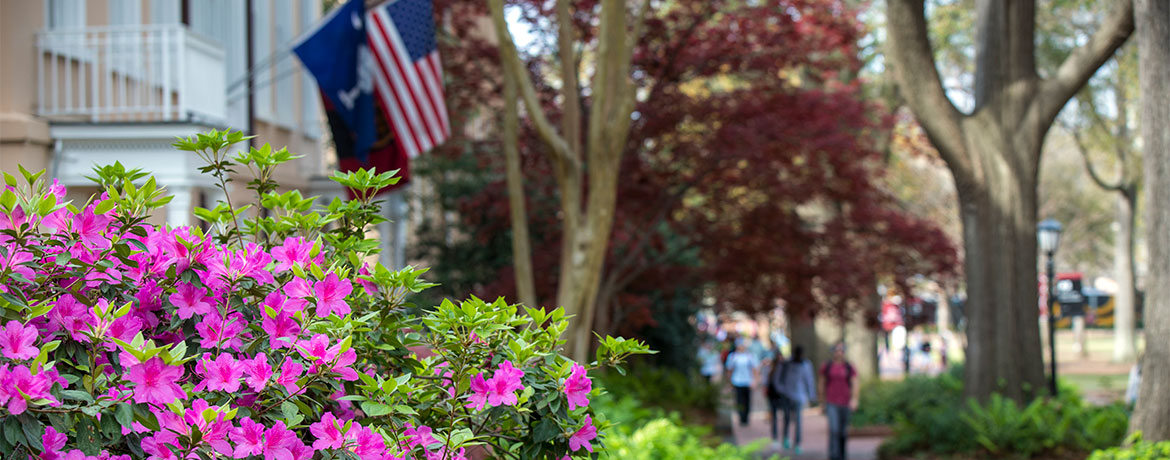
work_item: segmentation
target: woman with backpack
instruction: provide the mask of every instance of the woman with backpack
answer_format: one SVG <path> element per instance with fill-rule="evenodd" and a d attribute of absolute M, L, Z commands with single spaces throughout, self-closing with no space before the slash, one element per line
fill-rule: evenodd
<path fill-rule="evenodd" d="M 823 365 L 820 371 L 821 379 L 821 390 L 826 404 L 825 409 L 829 424 L 829 446 L 830 460 L 846 460 L 846 453 L 847 434 L 849 423 L 849 417 L 857 399 L 857 391 L 853 381 L 856 375 L 855 368 L 845 360 L 845 346 L 842 342 L 833 346 L 833 357 L 831 361 Z"/>
<path fill-rule="evenodd" d="M 779 449 L 780 443 L 778 436 L 778 412 L 786 411 L 787 407 L 791 404 L 786 395 L 784 387 L 784 369 L 787 364 L 780 349 L 775 348 L 764 383 L 765 395 L 768 402 L 771 427 L 771 435 L 774 449 Z M 785 447 L 787 447 L 787 438 L 785 438 Z"/>
<path fill-rule="evenodd" d="M 802 346 L 797 345 L 793 349 L 791 359 L 785 362 L 777 376 L 780 380 L 777 386 L 783 393 L 783 398 L 787 403 L 783 408 L 783 448 L 789 448 L 789 426 L 793 426 L 793 443 L 794 453 L 801 454 L 800 446 L 802 437 L 802 412 L 806 405 L 816 402 L 816 392 L 814 372 L 812 363 L 804 358 Z"/>

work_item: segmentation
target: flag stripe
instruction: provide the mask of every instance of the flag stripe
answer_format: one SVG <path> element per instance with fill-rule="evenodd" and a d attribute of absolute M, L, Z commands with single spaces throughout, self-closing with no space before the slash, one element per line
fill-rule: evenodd
<path fill-rule="evenodd" d="M 374 41 L 369 39 L 371 50 L 380 72 L 374 72 L 374 80 L 377 85 L 385 107 L 393 115 L 389 118 L 392 122 L 396 137 L 403 143 L 404 149 L 410 154 L 416 154 L 421 151 L 418 137 L 414 132 L 414 128 L 407 120 L 406 116 L 403 112 L 403 105 L 396 91 L 392 89 L 387 77 L 386 66 L 380 54 L 373 51 L 376 47 Z"/>
<path fill-rule="evenodd" d="M 397 70 L 398 64 L 387 48 L 388 43 L 380 35 L 385 33 L 375 15 L 371 13 L 371 21 L 373 25 L 370 31 L 371 35 L 372 53 L 376 56 L 384 77 L 392 91 L 395 103 L 404 115 L 403 126 L 396 126 L 398 133 L 409 133 L 417 147 L 413 150 L 420 153 L 429 149 L 431 140 L 422 127 L 417 105 L 411 103 L 409 92 L 401 78 L 401 73 Z"/>
<path fill-rule="evenodd" d="M 390 18 L 388 12 L 384 9 L 378 9 L 375 14 L 379 21 L 377 29 L 387 41 L 388 49 L 393 55 L 395 64 L 406 87 L 408 95 L 421 116 L 422 127 L 426 129 L 428 145 L 426 150 L 435 145 L 443 136 L 431 101 L 425 100 L 423 86 L 420 81 L 417 69 L 410 60 L 410 57 L 395 25 Z"/>
<path fill-rule="evenodd" d="M 449 137 L 451 134 L 450 122 L 445 101 L 445 94 L 443 88 L 443 74 L 441 62 L 437 49 L 429 57 L 432 70 L 435 76 L 439 97 L 441 102 L 440 107 L 440 115 L 443 121 L 445 128 L 445 134 Z"/>
<path fill-rule="evenodd" d="M 445 137 L 450 135 L 449 127 L 444 104 L 441 82 L 434 68 L 438 53 L 437 51 L 432 53 L 426 58 L 419 63 L 428 91 L 428 96 L 430 96 L 436 110 L 439 120 L 443 136 Z"/>

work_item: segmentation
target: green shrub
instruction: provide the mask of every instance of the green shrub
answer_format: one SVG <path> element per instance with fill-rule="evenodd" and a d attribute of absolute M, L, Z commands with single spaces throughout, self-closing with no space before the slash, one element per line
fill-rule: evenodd
<path fill-rule="evenodd" d="M 1170 441 L 1154 442 L 1147 442 L 1142 440 L 1140 432 L 1139 432 L 1125 442 L 1131 446 L 1127 447 L 1115 447 L 1103 450 L 1094 451 L 1087 460 L 1157 460 L 1170 458 Z"/>
<path fill-rule="evenodd" d="M 601 374 L 597 379 L 605 389 L 617 395 L 630 396 L 649 405 L 688 413 L 694 411 L 714 413 L 718 405 L 720 396 L 720 388 L 695 373 L 685 373 L 667 368 L 648 366 L 639 366 L 629 371 L 624 375 L 612 372 Z"/>
<path fill-rule="evenodd" d="M 860 411 L 869 423 L 885 423 L 892 418 L 895 434 L 881 447 L 884 455 L 906 455 L 918 453 L 952 454 L 986 452 L 995 455 L 1010 454 L 1025 458 L 1040 453 L 1084 452 L 1116 445 L 1122 440 L 1128 424 L 1128 413 L 1122 405 L 1098 407 L 1086 404 L 1072 387 L 1063 386 L 1059 397 L 1038 399 L 1022 407 L 1012 400 L 994 395 L 984 404 L 962 399 L 962 384 L 956 371 L 937 377 L 912 377 L 900 382 L 873 384 L 868 388 L 875 393 L 868 399 L 862 399 Z"/>
<path fill-rule="evenodd" d="M 901 381 L 891 381 L 873 380 L 863 383 L 859 390 L 860 398 L 858 408 L 851 418 L 851 425 L 856 427 L 874 425 L 894 425 L 897 421 L 897 415 L 910 413 L 917 409 L 928 409 L 936 405 L 952 406 L 954 401 L 961 401 L 962 385 L 962 367 L 955 367 L 938 377 L 920 376 L 911 376 Z"/>
<path fill-rule="evenodd" d="M 606 451 L 598 458 L 629 460 L 707 460 L 718 459 L 739 460 L 758 459 L 766 439 L 747 446 L 738 446 L 728 443 L 712 433 L 712 427 L 687 423 L 678 411 L 711 408 L 716 404 L 707 398 L 718 398 L 718 388 L 699 379 L 692 380 L 685 374 L 667 369 L 641 368 L 624 376 L 609 373 L 598 379 L 606 391 L 592 398 L 591 403 L 599 419 L 609 426 L 602 435 Z"/>

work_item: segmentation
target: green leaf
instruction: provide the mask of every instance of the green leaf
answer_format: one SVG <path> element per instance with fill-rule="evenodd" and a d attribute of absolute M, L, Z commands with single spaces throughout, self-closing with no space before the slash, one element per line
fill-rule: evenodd
<path fill-rule="evenodd" d="M 368 416 L 375 417 L 389 414 L 393 412 L 393 408 L 388 405 L 371 401 L 362 401 L 361 406 L 364 413 Z"/>
<path fill-rule="evenodd" d="M 130 428 L 134 418 L 133 409 L 130 404 L 124 403 L 119 403 L 115 411 L 115 417 L 118 423 L 123 427 Z"/>

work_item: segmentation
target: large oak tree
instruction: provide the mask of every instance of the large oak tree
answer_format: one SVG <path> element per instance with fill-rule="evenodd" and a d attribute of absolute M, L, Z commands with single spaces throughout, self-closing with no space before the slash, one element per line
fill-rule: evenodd
<path fill-rule="evenodd" d="M 1133 31 L 1132 3 L 1128 0 L 1115 1 L 1107 19 L 1086 43 L 1071 53 L 1060 66 L 1042 77 L 1035 64 L 1035 0 L 982 0 L 977 2 L 975 52 L 974 110 L 963 114 L 949 99 L 938 72 L 930 42 L 923 0 L 888 0 L 889 61 L 906 100 L 954 176 L 959 198 L 964 237 L 966 286 L 968 297 L 968 342 L 965 389 L 969 395 L 984 398 L 996 391 L 1016 399 L 1026 399 L 1045 386 L 1037 317 L 1037 272 L 1036 265 L 1037 181 L 1043 140 L 1060 110 Z"/>
<path fill-rule="evenodd" d="M 1150 257 L 1145 315 L 1146 350 L 1141 362 L 1142 379 L 1138 400 L 1131 422 L 1131 430 L 1141 430 L 1145 439 L 1155 441 L 1170 440 L 1170 340 L 1170 290 L 1170 132 L 1166 129 L 1170 121 L 1170 84 L 1167 80 L 1170 70 L 1170 4 L 1163 0 L 1137 0 L 1136 11 L 1139 53 L 1139 78 L 1142 92 L 1141 129 L 1146 165 L 1145 171 L 1147 224 Z"/>

